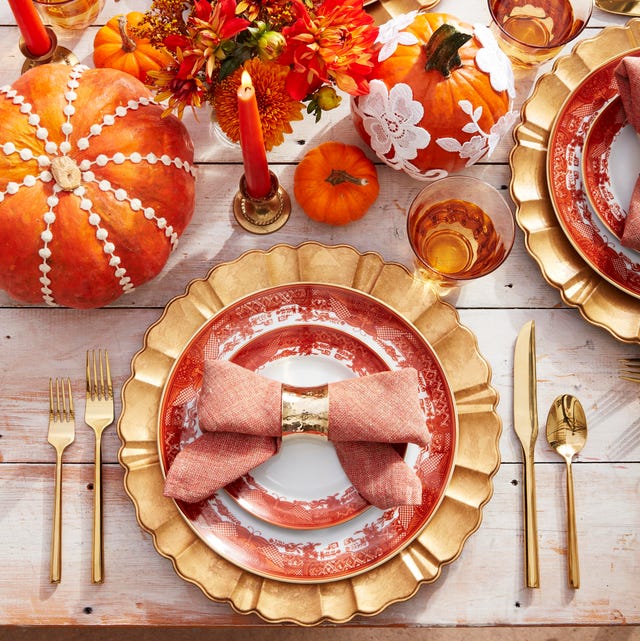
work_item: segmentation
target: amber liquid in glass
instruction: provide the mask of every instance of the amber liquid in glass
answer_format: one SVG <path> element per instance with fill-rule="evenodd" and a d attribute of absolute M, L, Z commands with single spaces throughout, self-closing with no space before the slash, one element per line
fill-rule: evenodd
<path fill-rule="evenodd" d="M 529 45 L 541 47 L 548 46 L 552 39 L 552 34 L 544 20 L 537 17 L 519 16 L 517 15 L 512 17 L 508 17 L 503 24 L 503 28 L 514 38 Z"/>
<path fill-rule="evenodd" d="M 56 2 L 53 0 L 41 0 L 36 4 L 47 21 L 56 26 L 67 29 L 83 29 L 92 24 L 97 18 L 104 4 L 104 0 L 69 0 L 65 2 Z"/>
<path fill-rule="evenodd" d="M 472 278 L 489 272 L 503 260 L 506 250 L 504 244 L 498 235 L 491 220 L 480 207 L 467 201 L 451 199 L 420 209 L 412 220 L 409 228 L 410 240 L 421 261 L 432 270 L 445 277 L 462 278 Z"/>
<path fill-rule="evenodd" d="M 530 3 L 519 0 L 490 0 L 490 4 L 495 20 L 502 30 L 494 29 L 494 33 L 498 36 L 501 46 L 510 57 L 525 64 L 535 64 L 547 59 L 579 33 L 584 25 L 584 21 L 575 18 L 572 3 L 568 0 L 534 0 Z"/>

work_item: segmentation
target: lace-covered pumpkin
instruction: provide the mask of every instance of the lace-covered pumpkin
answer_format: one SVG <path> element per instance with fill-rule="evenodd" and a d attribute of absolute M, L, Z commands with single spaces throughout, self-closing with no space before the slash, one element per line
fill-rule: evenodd
<path fill-rule="evenodd" d="M 31 68 L 11 86 L 0 87 L 0 287 L 21 302 L 87 308 L 103 306 L 159 274 L 194 212 L 195 183 L 192 141 L 184 125 L 174 117 L 161 118 L 163 108 L 152 101 L 150 92 L 132 75 L 116 70 L 52 64 Z"/>
<path fill-rule="evenodd" d="M 515 93 L 513 72 L 510 61 L 499 48 L 489 29 L 482 25 L 472 27 L 447 14 L 414 12 L 394 18 L 380 27 L 376 68 L 371 77 L 369 94 L 351 99 L 352 118 L 361 137 L 385 163 L 418 179 L 436 179 L 469 166 L 492 153 L 502 136 L 515 122 L 517 114 L 510 110 Z"/>

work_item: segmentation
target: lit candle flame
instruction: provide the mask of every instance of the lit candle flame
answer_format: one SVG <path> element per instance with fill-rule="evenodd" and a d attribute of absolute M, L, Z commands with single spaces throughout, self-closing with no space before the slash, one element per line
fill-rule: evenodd
<path fill-rule="evenodd" d="M 242 74 L 241 75 L 241 86 L 244 88 L 252 87 L 252 80 L 250 75 L 247 70 L 243 70 Z"/>

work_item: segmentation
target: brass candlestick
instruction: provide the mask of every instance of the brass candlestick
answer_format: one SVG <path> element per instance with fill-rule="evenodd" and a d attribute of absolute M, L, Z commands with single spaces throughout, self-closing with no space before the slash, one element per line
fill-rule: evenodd
<path fill-rule="evenodd" d="M 22 73 L 36 66 L 49 63 L 62 63 L 72 66 L 79 63 L 79 59 L 68 49 L 58 44 L 56 35 L 52 28 L 47 26 L 45 28 L 49 36 L 51 44 L 50 50 L 46 53 L 37 57 L 28 50 L 22 37 L 20 38 L 19 45 L 20 50 L 25 57 L 25 61 L 22 68 Z"/>
<path fill-rule="evenodd" d="M 279 183 L 277 176 L 270 170 L 271 184 L 271 192 L 264 198 L 253 198 L 247 191 L 245 175 L 241 177 L 238 191 L 234 199 L 233 208 L 235 217 L 240 226 L 251 233 L 262 234 L 267 234 L 277 231 L 287 222 L 291 212 L 291 203 L 289 195 Z"/>

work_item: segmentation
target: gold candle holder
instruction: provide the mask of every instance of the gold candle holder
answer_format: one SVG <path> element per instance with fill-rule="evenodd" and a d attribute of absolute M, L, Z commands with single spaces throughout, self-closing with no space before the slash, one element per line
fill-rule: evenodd
<path fill-rule="evenodd" d="M 51 44 L 50 50 L 46 53 L 37 57 L 28 50 L 22 37 L 20 38 L 19 45 L 20 50 L 25 57 L 25 61 L 22 68 L 22 73 L 36 66 L 49 63 L 62 63 L 72 66 L 79 63 L 79 59 L 68 49 L 62 46 L 58 45 L 57 36 L 51 27 L 46 26 L 45 28 L 49 36 Z"/>
<path fill-rule="evenodd" d="M 271 186 L 271 192 L 264 198 L 254 198 L 247 191 L 245 175 L 241 177 L 238 191 L 234 199 L 233 206 L 234 215 L 239 225 L 249 232 L 257 234 L 267 234 L 277 231 L 287 222 L 291 212 L 291 203 L 289 195 L 279 183 L 277 176 L 270 170 Z"/>

